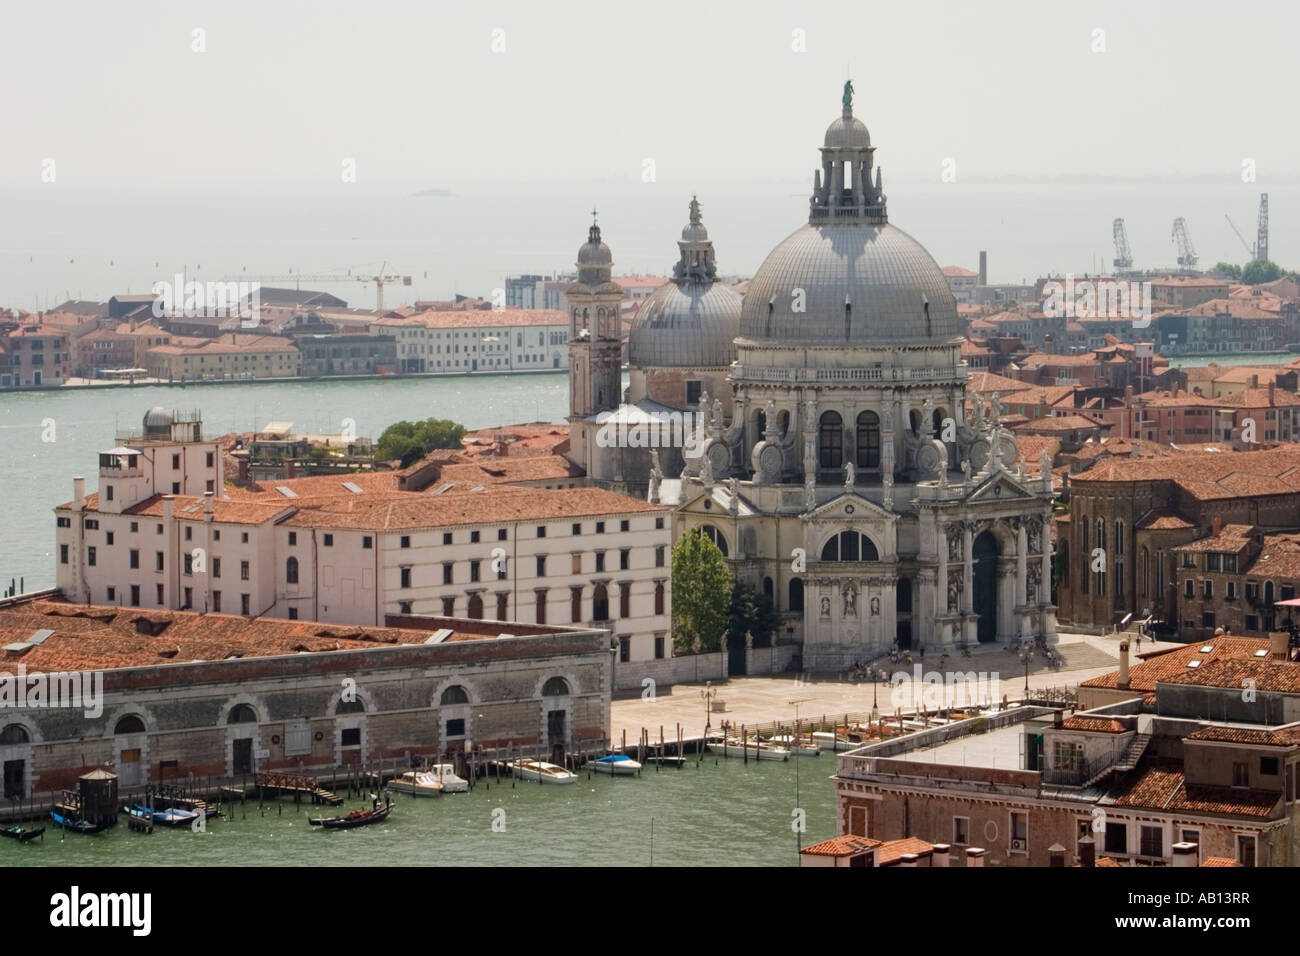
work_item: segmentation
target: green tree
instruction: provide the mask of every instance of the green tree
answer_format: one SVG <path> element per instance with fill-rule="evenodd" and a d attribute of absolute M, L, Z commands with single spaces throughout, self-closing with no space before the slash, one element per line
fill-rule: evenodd
<path fill-rule="evenodd" d="M 713 652 L 720 648 L 723 635 L 727 632 L 730 620 L 732 577 L 721 551 L 697 528 L 686 533 L 674 544 L 672 554 L 672 603 L 671 624 L 675 652 L 680 654 Z"/>
<path fill-rule="evenodd" d="M 1220 275 L 1228 279 L 1236 281 L 1240 281 L 1242 276 L 1242 268 L 1236 265 L 1224 262 L 1218 262 L 1209 270 L 1211 274 Z"/>
<path fill-rule="evenodd" d="M 376 457 L 381 460 L 400 459 L 402 467 L 409 466 L 435 449 L 459 449 L 466 430 L 463 426 L 452 421 L 431 418 L 423 421 L 400 421 L 391 425 L 382 433 L 376 446 Z"/>
<path fill-rule="evenodd" d="M 779 618 L 774 609 L 772 599 L 765 594 L 760 594 L 745 583 L 734 582 L 731 595 L 729 637 L 743 639 L 746 633 L 753 635 L 755 646 L 768 646 L 779 624 Z"/>
<path fill-rule="evenodd" d="M 1273 262 L 1254 261 L 1247 264 L 1241 271 L 1241 281 L 1246 284 L 1254 285 L 1273 281 L 1281 277 L 1283 273 L 1282 269 Z"/>

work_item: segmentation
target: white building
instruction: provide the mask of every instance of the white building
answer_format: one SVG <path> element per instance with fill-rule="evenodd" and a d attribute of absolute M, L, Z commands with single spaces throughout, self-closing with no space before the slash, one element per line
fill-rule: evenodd
<path fill-rule="evenodd" d="M 403 372 L 460 374 L 479 371 L 500 372 L 566 369 L 568 365 L 569 326 L 564 312 L 547 309 L 501 309 L 497 310 L 463 310 L 419 313 L 408 317 L 386 317 L 371 324 L 371 334 L 392 336 L 396 339 L 398 364 Z"/>
<path fill-rule="evenodd" d="M 443 492 L 368 491 L 346 476 L 283 481 L 270 492 L 227 494 L 221 479 L 221 456 L 215 442 L 199 443 L 200 422 L 175 422 L 159 408 L 145 416 L 146 434 L 100 455 L 99 493 L 86 495 L 84 478 L 74 478 L 75 500 L 56 508 L 57 583 L 64 596 L 77 602 L 383 626 L 393 617 L 430 615 L 531 623 L 583 623 L 610 629 L 621 664 L 669 657 L 670 528 L 666 508 L 601 489 L 520 487 L 501 483 Z"/>

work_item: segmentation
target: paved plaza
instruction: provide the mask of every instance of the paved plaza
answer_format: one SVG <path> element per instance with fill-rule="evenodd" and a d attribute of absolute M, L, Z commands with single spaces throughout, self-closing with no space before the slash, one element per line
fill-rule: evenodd
<path fill-rule="evenodd" d="M 854 683 L 816 675 L 736 678 L 716 685 L 716 700 L 725 703 L 725 710 L 708 715 L 714 729 L 725 719 L 734 725 L 795 721 L 796 711 L 801 719 L 869 712 L 874 700 L 881 711 L 912 710 L 910 701 L 922 702 L 929 707 L 996 702 L 1005 694 L 1012 702 L 1024 695 L 1025 671 L 1020 660 L 1001 645 L 976 649 L 969 658 L 950 654 L 944 666 L 936 655 L 914 656 L 910 674 L 919 666 L 923 682 L 931 672 L 944 673 L 945 690 L 914 688 L 912 679 L 897 687 L 869 682 Z M 679 684 L 654 698 L 614 700 L 611 709 L 612 738 L 618 742 L 624 733 L 631 745 L 644 727 L 656 741 L 662 725 L 665 739 L 674 739 L 678 722 L 685 737 L 699 737 L 707 716 L 702 684 Z M 1053 671 L 1038 654 L 1029 663 L 1028 683 L 1031 689 L 1074 687 L 1083 681 L 1117 669 L 1119 637 L 1133 639 L 1133 635 L 1097 636 L 1063 632 L 1055 646 L 1065 661 L 1061 669 Z M 1133 642 L 1130 653 L 1143 653 L 1181 645 L 1143 640 L 1140 649 Z M 947 673 L 977 674 L 976 683 L 948 683 Z M 991 702 L 984 699 L 992 688 L 997 694 Z M 974 699 L 965 692 L 968 686 L 972 688 Z M 935 695 L 944 693 L 942 705 Z"/>

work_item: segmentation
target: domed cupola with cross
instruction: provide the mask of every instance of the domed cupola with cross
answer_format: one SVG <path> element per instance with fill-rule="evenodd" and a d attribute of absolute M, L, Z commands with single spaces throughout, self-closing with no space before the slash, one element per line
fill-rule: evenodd
<path fill-rule="evenodd" d="M 880 170 L 875 168 L 873 181 L 873 149 L 867 127 L 852 114 L 853 85 L 851 80 L 845 82 L 842 116 L 830 124 L 824 138 L 821 169 L 814 173 L 813 193 L 810 202 L 810 223 L 849 219 L 883 224 L 888 221 Z"/>

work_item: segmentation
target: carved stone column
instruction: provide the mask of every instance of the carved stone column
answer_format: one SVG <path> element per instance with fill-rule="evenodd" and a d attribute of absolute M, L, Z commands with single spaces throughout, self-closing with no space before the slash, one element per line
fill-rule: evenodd
<path fill-rule="evenodd" d="M 1025 605 L 1027 600 L 1027 575 L 1028 537 L 1027 524 L 1024 518 L 1015 518 L 1012 522 L 1017 534 L 1016 569 L 1016 606 L 1021 607 Z"/>
<path fill-rule="evenodd" d="M 963 572 L 962 611 L 966 614 L 973 614 L 973 539 L 974 521 L 965 521 L 961 523 L 962 529 L 963 555 L 964 565 Z"/>
<path fill-rule="evenodd" d="M 942 520 L 936 522 L 937 526 L 938 574 L 936 602 L 941 614 L 947 614 L 950 610 L 948 599 L 948 565 L 949 547 L 947 529 Z"/>
<path fill-rule="evenodd" d="M 1045 605 L 1051 604 L 1051 556 L 1050 519 L 1042 519 L 1040 533 L 1040 547 L 1041 573 L 1039 588 L 1039 603 Z"/>

